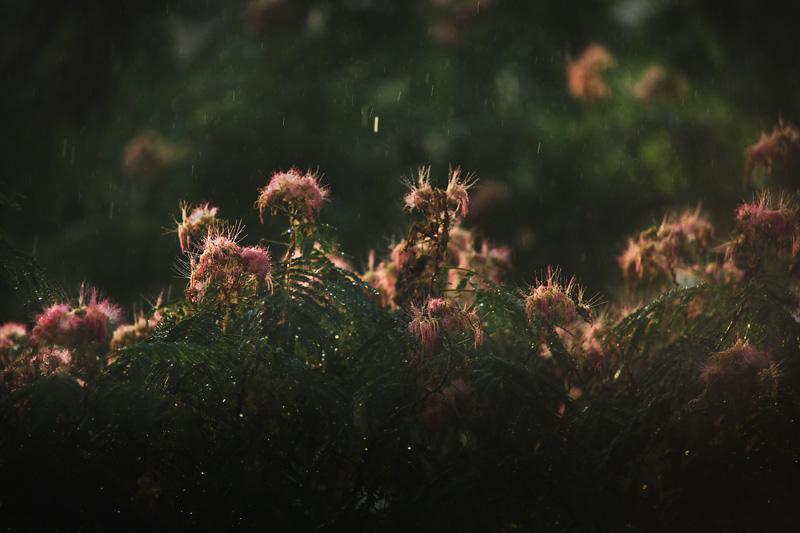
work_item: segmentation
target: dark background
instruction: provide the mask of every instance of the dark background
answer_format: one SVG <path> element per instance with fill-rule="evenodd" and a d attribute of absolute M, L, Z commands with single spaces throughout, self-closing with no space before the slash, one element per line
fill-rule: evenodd
<path fill-rule="evenodd" d="M 90 0 L 54 3 L 3 1 L 0 16 L 0 89 L 3 131 L 0 180 L 21 196 L 19 211 L 3 205 L 1 228 L 18 248 L 32 255 L 74 296 L 84 280 L 130 310 L 165 289 L 178 296 L 186 283 L 174 271 L 181 259 L 177 236 L 170 233 L 180 200 L 215 203 L 225 218 L 244 221 L 247 242 L 279 237 L 283 221 L 275 218 L 262 227 L 252 203 L 273 172 L 293 167 L 320 171 L 333 199 L 323 210 L 322 220 L 336 227 L 343 248 L 360 271 L 369 249 L 383 250 L 407 231 L 410 218 L 402 212 L 403 179 L 427 164 L 442 185 L 452 164 L 481 177 L 468 224 L 495 243 L 514 247 L 517 282 L 530 282 L 548 265 L 558 265 L 610 302 L 623 284 L 616 261 L 628 236 L 660 221 L 668 210 L 703 205 L 719 224 L 721 240 L 727 235 L 736 203 L 766 184 L 795 188 L 787 173 L 777 170 L 742 189 L 743 151 L 779 120 L 800 118 L 800 51 L 789 3 L 726 2 L 723 9 L 686 1 L 534 2 L 530 1 L 382 0 L 260 2 L 208 0 L 109 2 Z M 605 46 L 617 60 L 606 76 L 613 98 L 587 106 L 569 97 L 565 73 L 567 64 L 592 42 Z M 687 79 L 688 92 L 647 105 L 634 99 L 633 87 L 651 63 Z M 157 140 L 161 156 L 149 167 L 132 169 L 123 165 L 126 147 L 143 134 Z M 0 291 L 0 321 L 30 319 L 5 285 Z"/>

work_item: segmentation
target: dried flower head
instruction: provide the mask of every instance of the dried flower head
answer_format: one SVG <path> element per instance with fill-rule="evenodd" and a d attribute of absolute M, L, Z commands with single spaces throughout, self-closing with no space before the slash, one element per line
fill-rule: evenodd
<path fill-rule="evenodd" d="M 569 92 L 575 100 L 591 105 L 596 99 L 606 99 L 611 97 L 611 91 L 603 79 L 603 72 L 614 64 L 614 58 L 602 45 L 592 44 L 585 49 L 579 58 L 573 61 L 568 65 L 567 74 Z"/>
<path fill-rule="evenodd" d="M 440 342 L 443 335 L 450 336 L 461 333 L 472 333 L 476 349 L 483 339 L 483 331 L 476 310 L 469 311 L 464 307 L 450 300 L 443 298 L 431 298 L 422 309 L 418 308 L 412 303 L 410 309 L 414 317 L 408 327 L 410 333 L 414 336 L 427 351 L 432 351 Z"/>
<path fill-rule="evenodd" d="M 287 210 L 292 218 L 299 220 L 311 221 L 318 220 L 323 201 L 329 194 L 329 190 L 319 183 L 319 177 L 310 171 L 303 174 L 294 168 L 286 172 L 278 172 L 273 175 L 268 185 L 259 190 L 259 197 L 256 204 L 259 210 L 262 224 L 264 220 L 264 212 L 268 210 L 274 215 L 279 206 Z"/>
<path fill-rule="evenodd" d="M 217 222 L 216 218 L 219 212 L 218 207 L 212 207 L 209 203 L 205 203 L 193 208 L 185 202 L 181 202 L 180 206 L 182 213 L 182 220 L 178 225 L 177 230 L 181 246 L 181 251 L 186 254 L 190 247 L 191 238 L 202 239 L 207 233 Z"/>

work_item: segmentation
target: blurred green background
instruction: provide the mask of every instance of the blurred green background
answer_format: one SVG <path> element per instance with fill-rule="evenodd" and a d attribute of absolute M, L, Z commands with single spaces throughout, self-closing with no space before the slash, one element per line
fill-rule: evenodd
<path fill-rule="evenodd" d="M 32 254 L 74 296 L 84 280 L 129 309 L 169 287 L 178 296 L 186 285 L 173 268 L 181 259 L 176 235 L 168 234 L 180 200 L 213 202 L 227 219 L 243 219 L 248 242 L 280 236 L 282 219 L 260 225 L 252 203 L 273 172 L 293 167 L 318 170 L 333 192 L 321 218 L 337 228 L 342 247 L 360 270 L 369 249 L 385 250 L 392 238 L 405 235 L 411 220 L 402 210 L 403 179 L 425 164 L 443 184 L 451 164 L 480 176 L 468 224 L 496 244 L 515 248 L 516 282 L 531 282 L 548 264 L 558 265 L 610 301 L 623 284 L 616 262 L 628 236 L 660 220 L 668 209 L 703 205 L 718 222 L 724 239 L 736 202 L 753 194 L 742 190 L 743 150 L 779 120 L 800 118 L 800 48 L 789 2 L 759 5 L 736 0 L 716 9 L 697 2 L 630 0 L 591 2 L 412 0 L 289 1 L 273 0 L 76 1 L 57 3 L 34 0 L 26 2 L 3 1 L 0 13 L 0 52 L 3 128 L 1 180 L 21 195 L 21 211 L 2 206 L 2 229 L 19 249 Z M 589 105 L 574 101 L 567 90 L 566 66 L 593 42 L 604 46 L 616 59 L 604 76 L 613 96 Z M 646 103 L 636 98 L 634 87 L 651 64 L 686 82 L 683 89 Z M 0 321 L 29 318 L 6 286 L 1 288 Z M 794 184 L 776 172 L 748 187 Z"/>

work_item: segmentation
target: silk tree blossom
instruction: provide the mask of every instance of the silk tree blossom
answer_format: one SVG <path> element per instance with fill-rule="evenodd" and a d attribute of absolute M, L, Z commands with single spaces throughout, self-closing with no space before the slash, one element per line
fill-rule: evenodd
<path fill-rule="evenodd" d="M 756 393 L 760 389 L 769 393 L 774 393 L 780 372 L 770 353 L 766 351 L 759 350 L 752 346 L 749 341 L 738 338 L 733 346 L 725 350 L 711 354 L 707 363 L 702 366 L 698 379 L 705 384 L 707 394 L 726 396 L 733 396 Z"/>
<path fill-rule="evenodd" d="M 756 202 L 741 204 L 736 211 L 737 222 L 732 235 L 732 240 L 723 246 L 726 251 L 726 259 L 740 268 L 746 269 L 754 267 L 763 258 L 768 258 L 779 264 L 784 264 L 797 256 L 800 239 L 798 233 L 794 208 L 784 196 L 776 198 L 767 193 L 762 193 Z"/>
<path fill-rule="evenodd" d="M 710 251 L 710 246 L 714 236 L 715 230 L 705 214 L 703 214 L 699 206 L 694 210 L 687 210 L 677 217 L 670 215 L 666 216 L 658 228 L 653 227 L 640 233 L 637 239 L 629 239 L 627 247 L 618 260 L 629 287 L 644 279 L 651 281 L 662 273 L 675 280 L 677 270 L 699 270 L 699 265 Z"/>
<path fill-rule="evenodd" d="M 511 248 L 505 246 L 497 247 L 491 247 L 485 239 L 478 250 L 475 245 L 475 238 L 472 232 L 458 225 L 451 230 L 448 245 L 448 260 L 458 268 L 450 269 L 448 273 L 448 281 L 451 288 L 455 289 L 465 276 L 473 276 L 478 279 L 470 279 L 470 284 L 474 287 L 481 287 L 485 288 L 488 283 L 502 283 L 509 278 L 513 270 L 511 260 L 512 252 Z"/>
<path fill-rule="evenodd" d="M 268 185 L 259 190 L 259 197 L 256 204 L 259 210 L 262 224 L 264 220 L 264 212 L 268 210 L 274 215 L 280 206 L 287 210 L 293 218 L 310 222 L 318 220 L 323 202 L 329 195 L 329 189 L 319 184 L 319 177 L 310 171 L 303 174 L 293 167 L 290 171 L 274 173 Z"/>
<path fill-rule="evenodd" d="M 529 288 L 529 292 L 524 297 L 528 320 L 533 321 L 535 317 L 540 317 L 549 325 L 567 326 L 575 321 L 580 311 L 585 312 L 587 305 L 583 300 L 583 288 L 579 286 L 572 277 L 565 287 L 560 280 L 560 269 L 548 267 L 546 280 L 537 280 L 536 286 Z"/>
<path fill-rule="evenodd" d="M 143 341 L 152 335 L 161 321 L 164 315 L 164 309 L 158 309 L 147 319 L 143 313 L 139 315 L 135 323 L 122 325 L 117 328 L 114 332 L 110 344 L 110 348 L 114 350 Z M 160 297 L 159 302 L 155 307 L 159 307 L 161 303 Z"/>
<path fill-rule="evenodd" d="M 106 300 L 99 300 L 96 289 L 86 290 L 82 288 L 78 307 L 65 303 L 55 304 L 36 317 L 36 324 L 33 328 L 32 335 L 34 342 L 40 345 L 56 345 L 69 348 L 86 347 L 103 344 L 107 337 L 109 323 L 117 322 L 122 317 L 122 309 Z"/>
<path fill-rule="evenodd" d="M 746 159 L 743 177 L 743 188 L 746 187 L 752 173 L 764 167 L 767 174 L 771 173 L 773 161 L 781 158 L 786 165 L 790 160 L 800 154 L 800 132 L 794 125 L 785 123 L 780 119 L 778 124 L 770 135 L 762 132 L 759 141 L 745 150 Z"/>
<path fill-rule="evenodd" d="M 203 240 L 201 250 L 190 256 L 190 281 L 185 293 L 189 302 L 196 305 L 204 301 L 208 293 L 213 293 L 220 304 L 225 305 L 236 302 L 239 298 L 248 294 L 254 294 L 259 284 L 267 284 L 271 291 L 272 285 L 271 271 L 272 267 L 270 251 L 260 246 L 241 247 L 236 241 L 239 232 L 234 229 L 214 227 Z"/>
<path fill-rule="evenodd" d="M 574 99 L 586 104 L 591 104 L 597 99 L 607 99 L 611 97 L 611 91 L 603 79 L 603 72 L 614 64 L 614 58 L 611 53 L 601 45 L 592 44 L 583 51 L 580 57 L 569 64 L 567 70 L 567 78 L 569 91 Z"/>
<path fill-rule="evenodd" d="M 435 347 L 439 345 L 444 335 L 448 337 L 462 333 L 469 333 L 473 335 L 475 349 L 483 340 L 483 330 L 476 310 L 469 311 L 464 307 L 444 298 L 431 298 L 421 310 L 412 303 L 410 309 L 414 317 L 408 327 L 410 332 L 427 351 L 433 351 Z"/>
<path fill-rule="evenodd" d="M 477 180 L 474 176 L 470 174 L 463 176 L 460 168 L 450 169 L 447 189 L 443 190 L 430 186 L 430 167 L 419 168 L 416 184 L 408 182 L 409 191 L 403 199 L 407 209 L 419 211 L 424 214 L 437 214 L 445 210 L 451 215 L 455 215 L 460 211 L 462 217 L 467 215 L 469 203 L 468 190 L 474 186 Z"/>
<path fill-rule="evenodd" d="M 27 330 L 27 326 L 21 323 L 15 322 L 9 322 L 0 326 L 0 369 L 7 367 L 15 358 L 15 353 L 28 342 L 29 335 Z"/>
<path fill-rule="evenodd" d="M 182 220 L 178 225 L 177 230 L 181 246 L 181 252 L 186 253 L 190 249 L 191 237 L 202 239 L 217 222 L 217 216 L 220 210 L 216 207 L 212 207 L 209 202 L 202 204 L 192 209 L 190 205 L 185 202 L 181 202 L 180 206 L 182 213 Z"/>
<path fill-rule="evenodd" d="M 394 301 L 396 294 L 396 286 L 398 278 L 396 264 L 392 261 L 382 261 L 376 265 L 375 262 L 375 250 L 370 250 L 368 257 L 368 266 L 366 271 L 359 276 L 368 284 L 377 291 L 377 299 L 382 308 L 396 309 L 396 305 Z"/>

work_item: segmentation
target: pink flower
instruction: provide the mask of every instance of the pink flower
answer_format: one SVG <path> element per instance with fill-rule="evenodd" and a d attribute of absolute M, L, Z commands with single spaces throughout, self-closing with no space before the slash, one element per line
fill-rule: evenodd
<path fill-rule="evenodd" d="M 275 173 L 267 186 L 259 190 L 260 195 L 256 203 L 259 209 L 262 222 L 264 213 L 268 208 L 274 215 L 279 205 L 286 209 L 293 217 L 305 219 L 311 221 L 318 219 L 323 202 L 329 194 L 329 190 L 318 183 L 319 177 L 310 171 L 304 174 L 293 168 L 286 172 Z"/>
<path fill-rule="evenodd" d="M 386 308 L 395 309 L 396 307 L 394 300 L 396 293 L 397 273 L 397 269 L 394 262 L 390 261 L 381 261 L 376 267 L 375 262 L 375 254 L 374 250 L 370 250 L 368 258 L 368 264 L 367 271 L 360 276 L 363 280 L 375 289 L 378 293 L 377 299 L 382 307 Z"/>
<path fill-rule="evenodd" d="M 597 99 L 606 99 L 611 97 L 611 91 L 602 78 L 603 72 L 614 64 L 614 57 L 603 47 L 593 43 L 585 49 L 579 58 L 571 62 L 567 69 L 567 78 L 569 91 L 573 98 L 584 103 L 591 104 Z"/>
<path fill-rule="evenodd" d="M 560 282 L 560 269 L 547 268 L 547 280 L 541 281 L 537 280 L 537 287 L 530 287 L 530 292 L 525 297 L 526 311 L 530 322 L 536 316 L 542 317 L 547 324 L 558 325 L 570 325 L 577 317 L 577 306 L 582 305 L 583 289 L 579 287 L 573 277 L 565 287 Z M 575 298 L 577 292 L 577 303 Z"/>
<path fill-rule="evenodd" d="M 137 343 L 151 336 L 161 321 L 164 315 L 164 310 L 160 308 L 162 301 L 160 296 L 155 311 L 148 320 L 142 312 L 134 324 L 120 325 L 114 332 L 110 343 L 110 347 L 113 351 L 122 347 Z"/>
<path fill-rule="evenodd" d="M 746 340 L 739 339 L 727 350 L 711 354 L 707 363 L 701 367 L 699 379 L 704 382 L 709 393 L 727 395 L 749 394 L 755 392 L 760 384 L 763 384 L 765 376 L 778 377 L 777 366 L 768 352 L 756 349 Z M 775 380 L 771 379 L 770 387 L 776 386 Z"/>
<path fill-rule="evenodd" d="M 628 286 L 632 286 L 641 279 L 653 280 L 660 274 L 664 274 L 674 279 L 676 275 L 676 269 L 690 270 L 698 268 L 698 263 L 710 250 L 710 243 L 714 235 L 714 227 L 701 212 L 699 206 L 693 211 L 688 209 L 676 219 L 671 215 L 666 216 L 658 228 L 653 227 L 640 233 L 638 240 L 629 239 L 627 248 L 618 259 Z"/>
<path fill-rule="evenodd" d="M 744 235 L 747 240 L 752 243 L 759 236 L 771 241 L 777 241 L 794 238 L 796 228 L 794 210 L 787 205 L 783 197 L 779 198 L 776 204 L 768 194 L 764 193 L 759 199 L 758 203 L 743 204 L 738 207 L 736 211 L 737 226 L 735 232 Z"/>
<path fill-rule="evenodd" d="M 462 333 L 473 333 L 475 349 L 483 341 L 483 333 L 480 321 L 475 310 L 469 312 L 464 308 L 449 300 L 442 298 L 431 298 L 423 309 L 417 308 L 412 302 L 410 309 L 413 315 L 413 319 L 409 325 L 409 331 L 427 351 L 432 351 L 440 342 L 442 335 L 450 336 Z"/>
<path fill-rule="evenodd" d="M 15 322 L 9 322 L 0 326 L 0 349 L 7 346 L 16 345 L 25 342 L 28 336 L 27 326 L 23 324 Z"/>
<path fill-rule="evenodd" d="M 268 250 L 260 246 L 252 246 L 241 249 L 240 256 L 244 263 L 246 271 L 252 274 L 262 283 L 269 275 L 272 269 L 270 254 Z"/>
<path fill-rule="evenodd" d="M 27 327 L 23 324 L 15 322 L 9 322 L 0 326 L 0 370 L 7 366 L 15 359 L 14 354 L 17 351 L 15 347 L 23 346 L 27 342 L 28 338 Z"/>
<path fill-rule="evenodd" d="M 656 65 L 651 65 L 646 70 L 634 88 L 634 95 L 637 100 L 647 104 L 653 103 L 659 96 L 669 98 L 680 96 L 684 96 L 688 91 L 688 84 L 684 76 L 676 75 L 670 75 L 665 72 L 664 69 Z"/>
<path fill-rule="evenodd" d="M 445 192 L 446 193 L 448 205 L 454 206 L 454 211 L 461 211 L 461 217 L 466 216 L 469 204 L 469 199 L 467 191 L 476 184 L 476 178 L 472 175 L 466 175 L 462 179 L 460 166 L 454 170 L 451 168 L 447 188 Z"/>
<path fill-rule="evenodd" d="M 216 297 L 219 304 L 226 305 L 245 295 L 254 293 L 259 284 L 265 283 L 272 289 L 272 279 L 270 273 L 272 268 L 269 251 L 263 247 L 257 246 L 242 248 L 235 241 L 239 231 L 235 228 L 226 228 L 214 227 L 203 240 L 201 251 L 190 255 L 190 278 L 186 293 L 188 301 L 195 305 L 203 302 L 210 290 Z"/>
<path fill-rule="evenodd" d="M 72 359 L 72 355 L 70 351 L 66 349 L 50 348 L 44 348 L 37 353 L 36 358 L 44 364 L 49 366 L 62 367 L 68 366 Z"/>
<path fill-rule="evenodd" d="M 773 132 L 769 135 L 762 132 L 760 139 L 757 143 L 748 147 L 745 151 L 746 158 L 743 179 L 743 188 L 746 187 L 752 172 L 766 167 L 766 173 L 770 175 L 773 161 L 779 158 L 786 164 L 792 158 L 800 153 L 800 132 L 793 124 L 786 124 L 780 119 L 779 124 L 775 126 Z"/>
<path fill-rule="evenodd" d="M 737 222 L 732 235 L 732 240 L 723 246 L 726 251 L 726 260 L 739 268 L 746 269 L 756 266 L 761 258 L 768 257 L 774 261 L 760 263 L 767 267 L 781 266 L 797 255 L 798 233 L 794 210 L 783 196 L 776 200 L 765 192 L 756 202 L 743 204 L 737 208 L 736 214 Z"/>
<path fill-rule="evenodd" d="M 430 183 L 430 167 L 419 168 L 416 184 L 412 183 L 407 184 L 410 190 L 403 199 L 408 209 L 420 211 L 425 214 L 437 214 L 446 211 L 453 216 L 460 211 L 462 216 L 466 215 L 469 203 L 468 191 L 477 181 L 475 177 L 471 175 L 462 177 L 460 168 L 450 170 L 447 189 L 443 191 L 432 187 Z"/>
<path fill-rule="evenodd" d="M 181 246 L 181 250 L 184 254 L 188 251 L 191 237 L 202 238 L 217 222 L 216 217 L 219 212 L 218 207 L 213 207 L 208 203 L 202 204 L 195 208 L 187 215 L 187 213 L 192 207 L 188 204 L 181 201 L 182 220 L 177 229 Z"/>
<path fill-rule="evenodd" d="M 83 288 L 78 307 L 73 308 L 70 304 L 55 304 L 36 317 L 36 324 L 32 332 L 32 337 L 37 344 L 54 344 L 70 348 L 79 347 L 85 347 L 104 343 L 107 337 L 107 330 L 109 322 L 117 322 L 122 314 L 121 309 L 107 300 L 98 300 L 96 289 L 89 290 L 89 301 L 85 304 L 86 292 Z"/>

